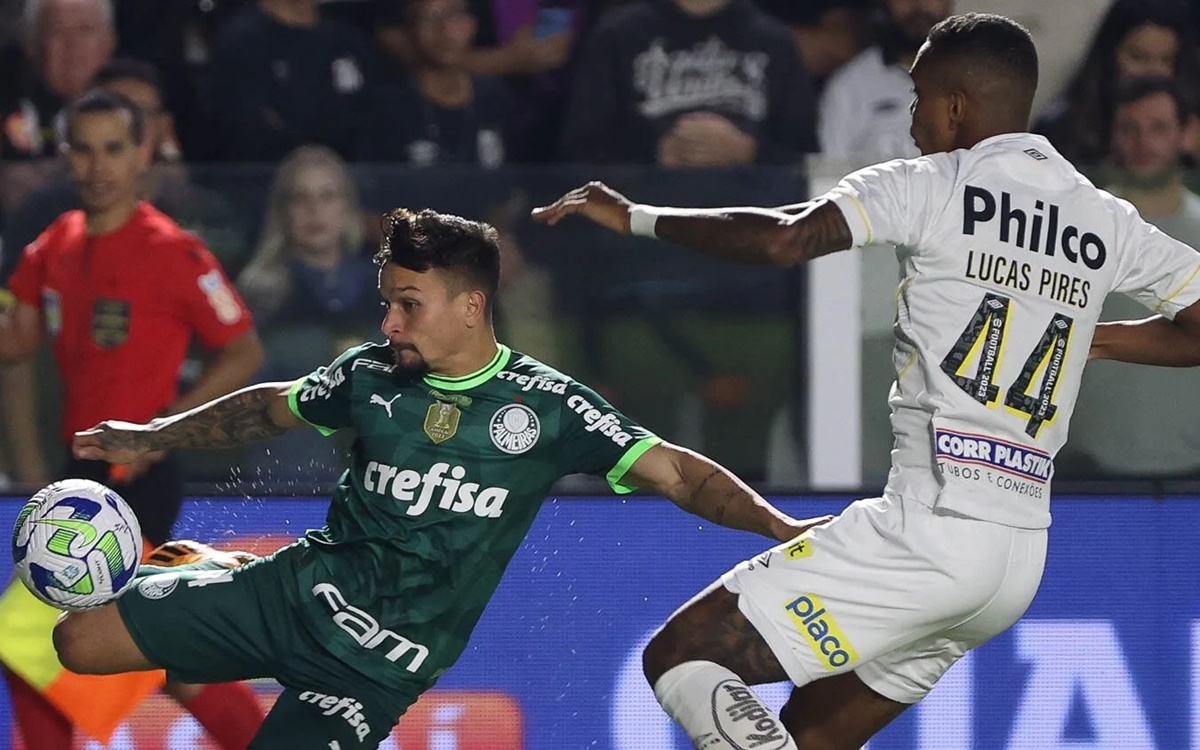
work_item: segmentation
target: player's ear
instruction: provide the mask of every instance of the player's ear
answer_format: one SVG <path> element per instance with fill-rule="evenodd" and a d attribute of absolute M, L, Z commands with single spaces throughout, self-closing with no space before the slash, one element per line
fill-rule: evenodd
<path fill-rule="evenodd" d="M 466 296 L 466 323 L 469 328 L 474 328 L 486 322 L 487 302 L 486 296 L 482 290 L 473 290 Z"/>
<path fill-rule="evenodd" d="M 960 89 L 954 89 L 949 92 L 947 102 L 947 116 L 951 127 L 955 130 L 959 129 L 966 117 L 966 110 L 968 105 L 965 93 Z"/>

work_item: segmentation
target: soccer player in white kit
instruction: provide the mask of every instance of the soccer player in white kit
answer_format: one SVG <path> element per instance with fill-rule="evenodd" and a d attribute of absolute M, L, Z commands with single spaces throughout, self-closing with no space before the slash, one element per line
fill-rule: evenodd
<path fill-rule="evenodd" d="M 645 672 L 664 708 L 700 748 L 858 748 L 910 705 L 920 700 L 961 655 L 1005 630 L 1024 613 L 1038 589 L 1045 559 L 1053 458 L 1064 442 L 1084 367 L 1090 356 L 1174 367 L 1200 365 L 1200 255 L 1143 221 L 1130 204 L 1094 187 L 1043 138 L 1026 132 L 1037 81 L 1037 53 L 1026 30 L 1009 19 L 985 13 L 951 17 L 934 27 L 913 66 L 913 135 L 923 157 L 882 163 L 851 174 L 826 195 L 795 207 L 688 210 L 637 205 L 600 183 L 591 183 L 534 212 L 534 219 L 549 224 L 576 213 L 616 231 L 656 237 L 737 262 L 787 266 L 871 242 L 895 244 L 901 264 L 893 362 L 897 375 L 889 397 L 895 445 L 884 496 L 857 501 L 831 522 L 740 564 L 674 614 L 644 651 Z M 1143 321 L 1096 326 L 1105 296 L 1114 291 L 1133 295 L 1157 315 Z M 777 721 L 747 685 L 787 680 L 797 685 Z"/>

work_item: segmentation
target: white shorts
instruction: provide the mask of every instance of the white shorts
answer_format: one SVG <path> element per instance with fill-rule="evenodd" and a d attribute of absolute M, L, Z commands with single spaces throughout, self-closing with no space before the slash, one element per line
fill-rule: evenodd
<path fill-rule="evenodd" d="M 1046 555 L 1047 531 L 1019 529 L 953 515 L 939 514 L 916 502 L 877 498 L 854 502 L 834 521 L 738 565 L 721 578 L 725 586 L 739 597 L 739 609 L 759 631 L 796 685 L 853 670 L 868 686 L 885 697 L 904 703 L 917 703 L 962 655 L 1010 627 L 1026 611 L 1040 584 Z"/>

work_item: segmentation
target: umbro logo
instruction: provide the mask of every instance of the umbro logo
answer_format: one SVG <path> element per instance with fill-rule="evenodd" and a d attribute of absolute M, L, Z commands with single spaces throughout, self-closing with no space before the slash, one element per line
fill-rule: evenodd
<path fill-rule="evenodd" d="M 394 401 L 400 398 L 403 394 L 396 394 L 391 400 L 386 400 L 377 394 L 372 394 L 370 401 L 370 404 L 374 405 L 377 404 L 383 406 L 387 412 L 389 418 L 393 418 L 392 411 L 392 405 Z"/>

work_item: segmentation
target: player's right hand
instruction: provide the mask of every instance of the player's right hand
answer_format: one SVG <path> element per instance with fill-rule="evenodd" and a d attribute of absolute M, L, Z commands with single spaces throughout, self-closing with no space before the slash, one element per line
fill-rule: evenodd
<path fill-rule="evenodd" d="M 619 233 L 626 234 L 630 233 L 630 220 L 629 211 L 633 203 L 621 194 L 598 181 L 594 181 L 566 193 L 550 205 L 533 209 L 531 216 L 537 222 L 553 226 L 566 216 L 579 215 L 587 218 L 602 226 Z"/>
<path fill-rule="evenodd" d="M 151 425 L 112 420 L 103 422 L 90 429 L 75 433 L 72 443 L 72 453 L 79 460 L 100 460 L 115 464 L 130 464 L 138 461 L 155 449 L 150 443 L 149 437 L 154 433 Z"/>

